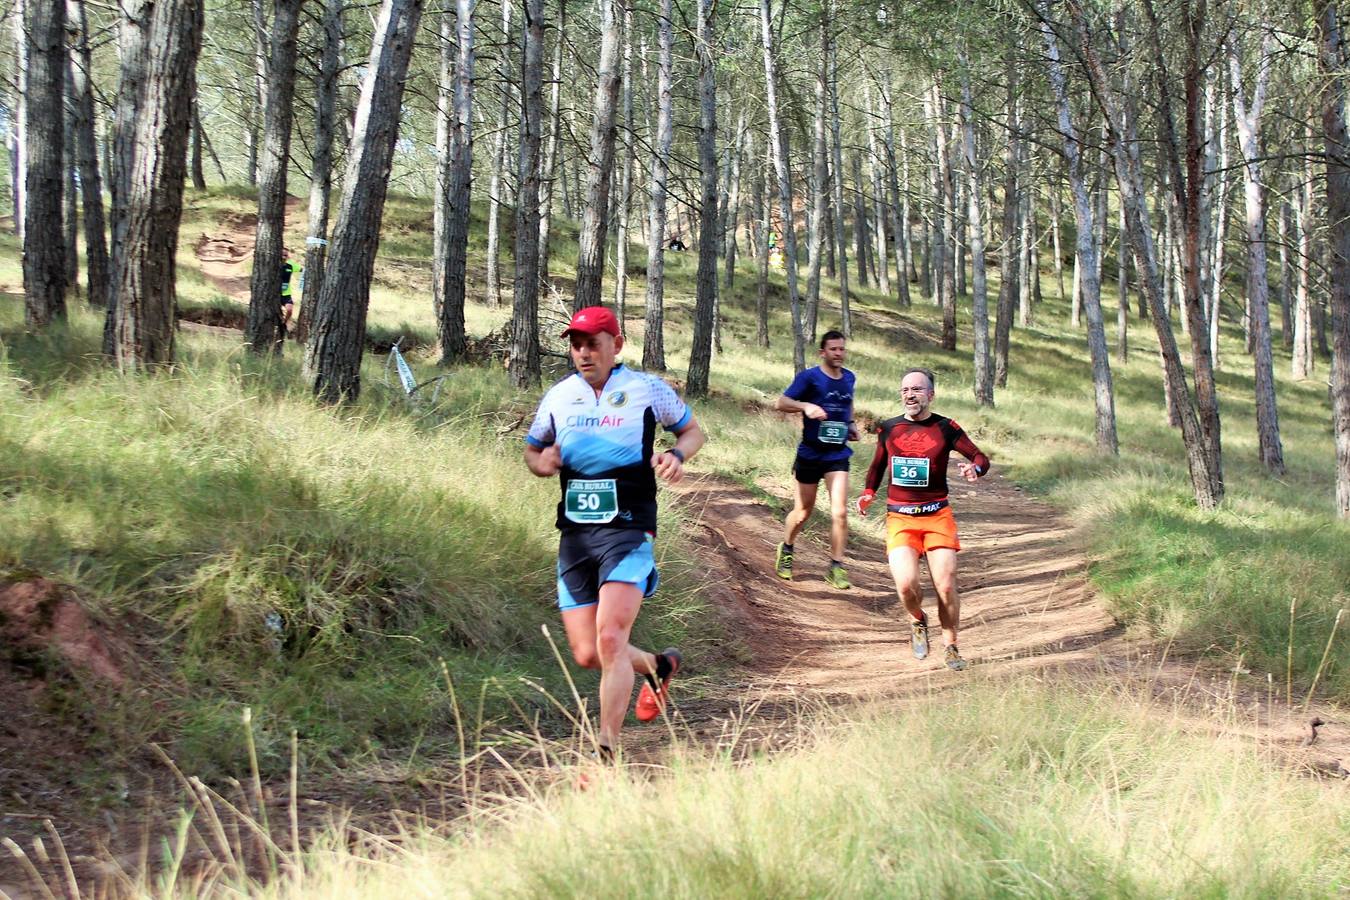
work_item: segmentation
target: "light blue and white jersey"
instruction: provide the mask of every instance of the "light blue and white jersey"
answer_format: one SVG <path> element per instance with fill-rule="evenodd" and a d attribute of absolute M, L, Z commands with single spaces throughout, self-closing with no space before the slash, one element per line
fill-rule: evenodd
<path fill-rule="evenodd" d="M 659 377 L 629 369 L 621 364 L 614 367 L 600 395 L 576 372 L 554 385 L 543 397 L 525 441 L 539 450 L 557 444 L 562 457 L 561 485 L 563 496 L 558 509 L 558 528 L 589 525 L 656 530 L 656 482 L 650 463 L 657 424 L 677 433 L 693 419 L 689 406 Z"/>

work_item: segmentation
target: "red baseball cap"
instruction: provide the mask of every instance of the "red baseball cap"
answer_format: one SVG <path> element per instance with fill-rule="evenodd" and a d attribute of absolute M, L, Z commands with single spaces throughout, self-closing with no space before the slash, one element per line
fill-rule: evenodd
<path fill-rule="evenodd" d="M 618 322 L 615 316 L 608 308 L 601 306 L 590 306 L 577 311 L 561 335 L 565 337 L 574 332 L 591 335 L 605 332 L 617 337 L 621 334 Z"/>

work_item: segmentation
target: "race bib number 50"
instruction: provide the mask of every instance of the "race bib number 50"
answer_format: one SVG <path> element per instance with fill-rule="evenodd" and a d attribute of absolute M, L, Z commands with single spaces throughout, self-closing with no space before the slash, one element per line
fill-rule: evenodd
<path fill-rule="evenodd" d="M 592 480 L 570 480 L 565 491 L 565 515 L 568 520 L 580 524 L 603 524 L 611 521 L 618 515 L 617 491 L 615 479 L 594 479 Z"/>
<path fill-rule="evenodd" d="M 895 485 L 905 487 L 927 487 L 929 483 L 930 460 L 926 458 L 914 458 L 894 456 L 891 459 L 891 482 Z"/>

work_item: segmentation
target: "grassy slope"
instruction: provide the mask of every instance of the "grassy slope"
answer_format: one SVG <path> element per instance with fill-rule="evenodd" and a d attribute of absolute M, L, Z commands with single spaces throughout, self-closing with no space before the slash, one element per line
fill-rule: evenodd
<path fill-rule="evenodd" d="M 448 712 L 433 660 L 444 655 L 471 689 L 495 680 L 490 696 L 531 697 L 513 675 L 552 670 L 537 626 L 550 621 L 553 485 L 525 477 L 516 457 L 520 431 L 498 433 L 532 408 L 535 395 L 513 395 L 497 367 L 459 369 L 433 409 L 408 410 L 383 383 L 379 360 L 368 360 L 362 404 L 338 414 L 315 410 L 295 385 L 296 352 L 266 368 L 219 339 L 185 334 L 182 370 L 172 378 L 127 383 L 105 374 L 94 359 L 98 321 L 78 314 L 60 350 L 33 338 L 7 337 L 0 475 L 11 498 L 0 510 L 0 563 L 47 572 L 84 587 L 111 611 L 151 611 L 188 689 L 173 708 L 180 755 L 200 768 L 238 764 L 237 713 L 242 702 L 259 706 L 275 764 L 292 722 L 317 746 L 350 752 L 441 736 Z M 1131 362 L 1115 368 L 1123 456 L 1108 461 L 1092 453 L 1090 391 L 1081 338 L 1069 332 L 1064 301 L 1048 297 L 1033 328 L 1014 330 L 1011 383 L 994 410 L 977 410 L 970 399 L 968 350 L 950 355 L 898 335 L 888 304 L 873 291 L 858 292 L 850 364 L 859 374 L 859 406 L 874 415 L 893 414 L 899 373 L 917 363 L 939 371 L 939 410 L 957 416 L 1006 471 L 1055 500 L 1085 524 L 1098 562 L 1093 575 L 1123 616 L 1186 648 L 1239 654 L 1270 671 L 1283 672 L 1291 596 L 1298 597 L 1293 672 L 1301 686 L 1312 679 L 1350 574 L 1346 526 L 1332 520 L 1329 419 L 1324 386 L 1290 381 L 1279 355 L 1281 413 L 1289 475 L 1277 484 L 1256 471 L 1250 375 L 1233 333 L 1225 334 L 1222 388 L 1229 504 L 1205 517 L 1192 510 L 1177 437 L 1164 425 L 1153 337 L 1135 320 Z M 726 353 L 714 360 L 715 399 L 698 410 L 713 439 L 699 463 L 753 483 L 783 484 L 796 429 L 753 406 L 778 394 L 790 376 L 790 349 L 779 339 L 767 355 L 753 346 L 753 275 L 743 266 L 736 289 L 724 299 Z M 429 336 L 429 215 L 424 203 L 392 197 L 371 304 L 372 328 Z M 654 604 L 643 625 L 664 639 L 712 639 L 675 528 L 665 527 L 670 605 Z M 180 257 L 184 305 L 229 303 L 195 272 L 192 239 L 249 205 L 242 194 L 191 195 Z M 695 255 L 670 254 L 667 285 L 670 368 L 682 373 L 687 353 Z M 1336 644 L 1321 681 L 1337 697 L 1350 697 L 1350 641 Z M 286 614 L 292 645 L 275 654 L 262 621 L 272 609 Z M 474 303 L 468 308 L 471 333 L 499 328 L 508 312 Z M 555 248 L 554 276 L 570 278 L 574 232 L 564 227 Z M 482 290 L 481 210 L 476 210 L 470 284 Z M 907 319 L 932 330 L 937 312 L 918 296 Z M 6 335 L 14 335 L 20 311 L 11 301 L 0 312 Z M 630 283 L 630 318 L 640 317 L 641 277 Z M 412 360 L 422 376 L 432 373 L 426 353 Z M 773 334 L 787 334 L 786 313 L 777 311 Z M 781 275 L 775 276 L 775 305 L 785 306 Z M 144 491 L 156 483 L 177 484 L 177 491 Z M 633 339 L 626 358 L 640 359 L 640 341 Z M 827 308 L 820 327 L 837 321 Z"/>

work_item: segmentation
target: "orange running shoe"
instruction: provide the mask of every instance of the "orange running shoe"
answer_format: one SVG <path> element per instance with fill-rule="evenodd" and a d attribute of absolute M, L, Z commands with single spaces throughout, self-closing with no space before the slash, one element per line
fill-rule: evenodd
<path fill-rule="evenodd" d="M 682 657 L 677 648 L 668 648 L 660 654 L 667 659 L 671 669 L 653 686 L 656 681 L 654 676 L 644 676 L 644 680 L 636 702 L 635 715 L 640 722 L 648 722 L 657 718 L 664 710 L 668 699 L 670 682 L 681 667 Z"/>

